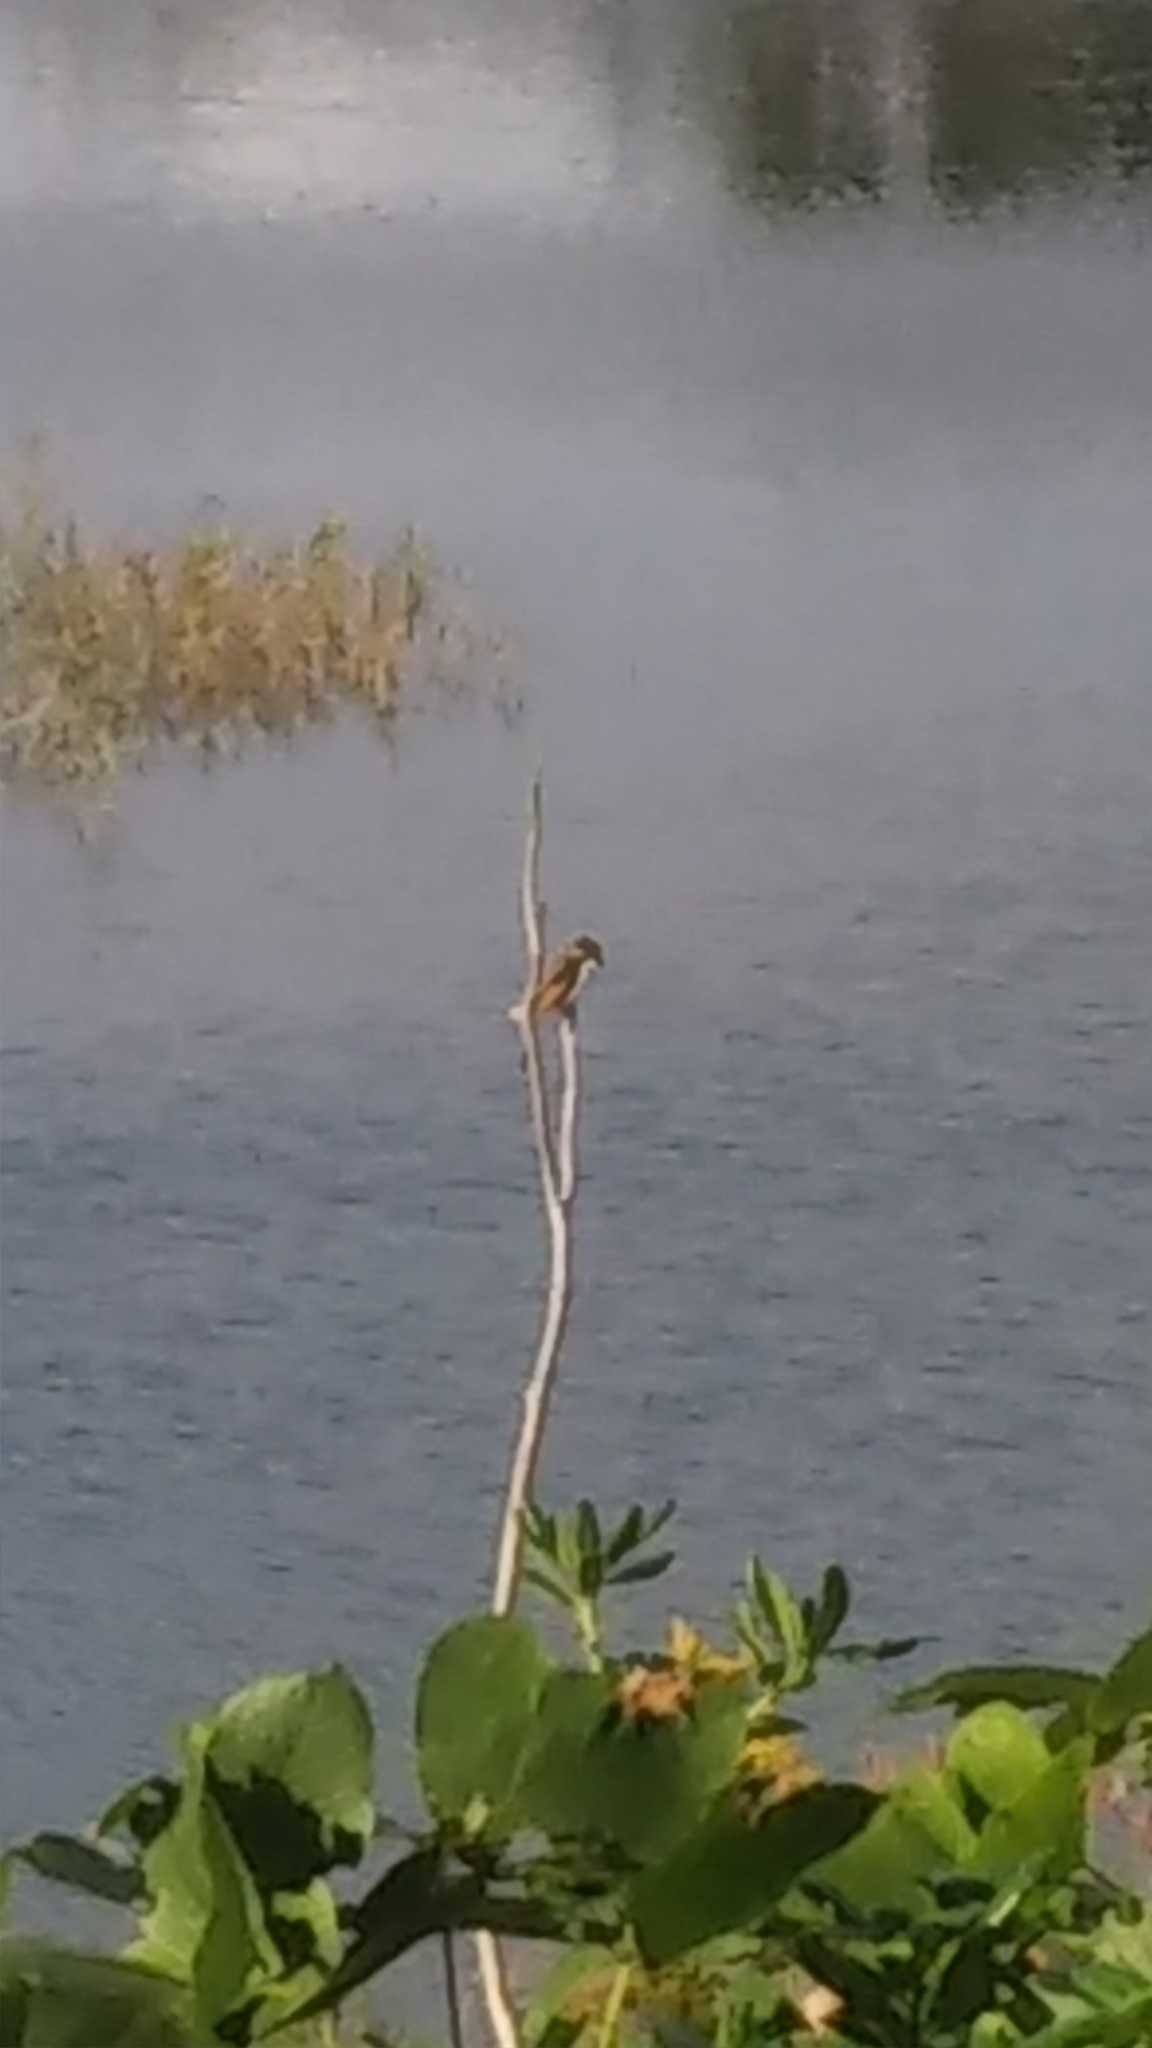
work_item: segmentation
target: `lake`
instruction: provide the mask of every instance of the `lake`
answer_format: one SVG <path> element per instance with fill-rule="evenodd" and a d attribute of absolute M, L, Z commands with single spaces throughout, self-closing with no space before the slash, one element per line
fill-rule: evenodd
<path fill-rule="evenodd" d="M 218 500 L 244 526 L 295 533 L 334 508 L 373 546 L 414 521 L 508 639 L 526 714 L 510 731 L 482 712 L 413 717 L 393 757 L 349 727 L 206 774 L 183 762 L 129 781 L 107 809 L 9 800 L 5 834 L 5 1827 L 79 1823 L 156 1754 L 173 1720 L 254 1670 L 344 1657 L 385 1715 L 384 1782 L 404 1800 L 406 1691 L 420 1644 L 482 1593 L 516 1390 L 534 1337 L 541 1251 L 515 1041 L 502 1015 L 520 976 L 515 902 L 526 786 L 544 761 L 552 928 L 599 933 L 608 968 L 584 1008 L 587 1084 L 577 1306 L 546 1467 L 550 1495 L 682 1502 L 677 1604 L 715 1620 L 750 1547 L 801 1580 L 837 1556 L 857 1582 L 861 1628 L 936 1635 L 915 1668 L 1000 1653 L 1101 1660 L 1147 1612 L 1152 1302 L 1152 511 L 1151 14 L 1138 5 L 709 7 L 690 0 L 309 0 L 182 9 L 123 0 L 11 0 L 0 27 L 0 440 L 46 431 L 55 468 L 98 529 L 171 533 Z"/>

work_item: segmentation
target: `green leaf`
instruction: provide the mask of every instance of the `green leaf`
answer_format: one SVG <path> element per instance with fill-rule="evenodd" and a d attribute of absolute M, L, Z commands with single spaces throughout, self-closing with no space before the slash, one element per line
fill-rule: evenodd
<path fill-rule="evenodd" d="M 244 1854 L 262 1884 L 269 1888 L 303 1887 L 338 1864 L 355 1864 L 360 1858 L 373 1832 L 373 1733 L 370 1713 L 360 1690 L 340 1666 L 323 1670 L 263 1678 L 227 1699 L 211 1718 L 208 1757 L 213 1789 Z"/>
<path fill-rule="evenodd" d="M 644 1509 L 639 1505 L 633 1505 L 626 1513 L 605 1546 L 604 1553 L 606 1565 L 610 1567 L 620 1562 L 622 1558 L 636 1548 L 645 1536 Z"/>
<path fill-rule="evenodd" d="M 656 1721 L 622 1721 L 614 1710 L 613 1687 L 598 1675 L 562 1672 L 554 1675 L 541 1701 L 537 1742 L 524 1779 L 521 1810 L 525 1822 L 556 1835 L 591 1835 L 614 1842 L 640 1861 L 662 1854 L 696 1824 L 721 1787 L 729 1783 L 744 1736 L 746 1713 L 743 1697 L 735 1688 L 712 1684 L 701 1691 L 690 1715 Z"/>
<path fill-rule="evenodd" d="M 536 1505 L 528 1504 L 522 1511 L 522 1519 L 526 1538 L 530 1547 L 547 1557 L 554 1558 L 556 1553 L 556 1521 L 554 1516 L 546 1513 Z"/>
<path fill-rule="evenodd" d="M 852 1664 L 874 1664 L 895 1660 L 908 1655 L 920 1647 L 925 1639 L 917 1635 L 897 1638 L 882 1638 L 873 1643 L 853 1643 L 829 1646 L 824 1653 L 830 1659 Z"/>
<path fill-rule="evenodd" d="M 209 1911 L 193 1964 L 194 2009 L 199 2022 L 207 2032 L 281 1973 L 281 1959 L 268 1933 L 259 1895 L 224 1819 L 211 1799 L 205 1799 L 201 1816 L 201 1849 L 208 1882 Z"/>
<path fill-rule="evenodd" d="M 932 1878 L 952 1872 L 975 1852 L 978 1840 L 940 1772 L 924 1768 L 909 1772 L 878 1805 L 865 1827 L 812 1874 L 821 1886 L 828 1886 L 862 1914 L 885 1909 L 914 1914 L 934 1911 L 926 1886 Z"/>
<path fill-rule="evenodd" d="M 9 1938 L 0 1943 L 0 2039 L 6 2048 L 195 2048 L 187 1997 L 179 1986 L 124 1961 L 69 1950 L 35 1938 Z"/>
<path fill-rule="evenodd" d="M 1028 2048 L 1147 2048 L 1152 2036 L 1152 1991 L 1136 2000 L 1123 2011 L 1113 2014 L 1094 2013 L 1086 2018 L 1062 2022 L 1051 2028 L 1030 2036 Z"/>
<path fill-rule="evenodd" d="M 42 1877 L 119 1905 L 130 1906 L 144 1895 L 143 1875 L 138 1865 L 113 1856 L 93 1842 L 63 1833 L 45 1831 L 14 1847 L 10 1855 L 24 1863 Z"/>
<path fill-rule="evenodd" d="M 858 1833 L 877 1806 L 875 1796 L 855 1785 L 817 1785 L 773 1807 L 753 1826 L 727 1802 L 716 1809 L 665 1859 L 640 1875 L 631 1892 L 631 1911 L 642 1955 L 650 1966 L 660 1967 L 711 1938 L 755 1923 L 809 1869 Z"/>
<path fill-rule="evenodd" d="M 834 1563 L 825 1570 L 820 1598 L 809 1631 L 809 1652 L 814 1657 L 823 1653 L 840 1629 L 848 1614 L 850 1605 L 850 1589 L 846 1574 L 840 1565 Z"/>
<path fill-rule="evenodd" d="M 141 1922 L 140 1933 L 125 1952 L 128 1960 L 191 1984 L 196 1953 L 211 1911 L 211 1886 L 203 1848 L 203 1809 L 205 1801 L 205 1759 L 210 1730 L 207 1724 L 191 1724 L 183 1733 L 181 1744 L 184 1766 L 183 1781 L 172 1817 L 145 1849 L 142 1861 L 150 1909 Z"/>
<path fill-rule="evenodd" d="M 1083 1862 L 1085 1850 L 1085 1804 L 1093 1751 L 1090 1738 L 1081 1738 L 1051 1758 L 1045 1770 L 1033 1779 L 1015 1801 L 992 1812 L 981 1831 L 978 1848 L 970 1866 L 974 1874 L 984 1875 L 999 1883 L 1041 1871 L 1048 1880 L 1070 1874 Z"/>
<path fill-rule="evenodd" d="M 429 1806 L 441 1820 L 460 1822 L 482 1800 L 488 1810 L 492 1827 L 498 1829 L 506 1821 L 535 1727 L 538 1705 L 551 1665 L 531 1628 L 516 1619 L 484 1616 L 461 1622 L 437 1639 L 424 1665 L 417 1697 L 416 1730 L 420 1775 Z"/>
<path fill-rule="evenodd" d="M 564 1583 L 544 1566 L 530 1566 L 526 1567 L 523 1573 L 524 1583 L 529 1584 L 566 1607 L 570 1604 L 570 1591 Z"/>
<path fill-rule="evenodd" d="M 1052 1759 L 1040 1732 L 1020 1709 L 1003 1701 L 992 1701 L 972 1711 L 956 1726 L 947 1746 L 948 1767 L 960 1773 L 990 1808 L 1012 1805 L 1023 1790 L 1046 1771 Z"/>
<path fill-rule="evenodd" d="M 808 1674 L 809 1664 L 806 1627 L 800 1606 L 781 1577 L 764 1566 L 759 1558 L 754 1556 L 748 1565 L 748 1586 L 749 1594 L 780 1645 L 784 1660 L 779 1682 L 783 1688 L 799 1686 Z"/>
<path fill-rule="evenodd" d="M 136 1844 L 146 1847 L 171 1821 L 180 1796 L 180 1787 L 170 1777 L 154 1774 L 126 1787 L 117 1795 L 96 1822 L 94 1832 L 99 1837 L 122 1833 L 128 1833 Z"/>
<path fill-rule="evenodd" d="M 576 1530 L 577 1540 L 582 1557 L 586 1559 L 599 1557 L 601 1550 L 601 1536 L 599 1518 L 594 1502 L 582 1498 L 577 1504 L 576 1515 Z"/>
<path fill-rule="evenodd" d="M 1106 1733 L 1123 1730 L 1134 1717 L 1152 1712 L 1152 1627 L 1132 1642 L 1104 1678 L 1089 1710 L 1089 1724 L 1095 1732 Z"/>
<path fill-rule="evenodd" d="M 190 1725 L 183 1738 L 184 1775 L 179 1801 L 170 1823 L 144 1851 L 143 1868 L 150 1905 L 138 1937 L 124 1953 L 127 1961 L 191 1985 L 195 2017 L 200 2028 L 209 2029 L 283 1972 L 282 1961 L 269 1935 L 256 1885 L 209 1787 L 207 1758 L 214 1731 L 211 1721 Z"/>
<path fill-rule="evenodd" d="M 948 1705 L 964 1712 L 989 1702 L 1003 1701 L 1027 1710 L 1058 1706 L 1083 1709 L 1099 1688 L 1099 1681 L 1093 1674 L 1061 1667 L 1037 1665 L 967 1666 L 940 1673 L 937 1677 L 902 1692 L 893 1703 L 894 1711 L 907 1712 Z"/>
<path fill-rule="evenodd" d="M 675 1550 L 666 1550 L 613 1571 L 606 1582 L 613 1587 L 642 1583 L 663 1575 L 675 1561 Z"/>

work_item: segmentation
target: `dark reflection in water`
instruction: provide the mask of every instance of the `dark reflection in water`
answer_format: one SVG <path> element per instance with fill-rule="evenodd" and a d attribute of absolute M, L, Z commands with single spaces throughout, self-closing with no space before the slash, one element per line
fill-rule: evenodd
<path fill-rule="evenodd" d="M 756 0 L 718 13 L 699 31 L 688 90 L 706 88 L 702 120 L 711 119 L 728 176 L 737 190 L 766 204 L 843 196 L 925 195 L 969 206 L 1092 180 L 1116 184 L 1147 170 L 1152 158 L 1152 14 L 1142 0 L 1059 0 L 1038 7 L 999 0 Z"/>
<path fill-rule="evenodd" d="M 525 732 L 427 724 L 391 764 L 349 731 L 204 781 L 185 771 L 141 779 L 80 846 L 54 820 L 21 812 L 6 825 L 5 1722 L 11 1826 L 74 1820 L 155 1755 L 158 1729 L 256 1664 L 354 1659 L 388 1717 L 390 1781 L 404 1782 L 402 1701 L 419 1643 L 480 1586 L 512 1391 L 535 1326 L 536 1214 L 505 1007 L 515 983 L 514 878 L 525 776 L 543 751 L 553 792 L 550 887 L 558 919 L 601 932 L 610 966 L 588 1014 L 588 1178 L 577 1319 L 548 1471 L 558 1488 L 683 1498 L 688 1571 L 674 1597 L 715 1615 L 751 1544 L 803 1576 L 840 1554 L 879 1628 L 948 1630 L 946 1653 L 1100 1657 L 1145 1608 L 1152 1194 L 1151 807 L 1152 270 L 1145 259 L 1147 11 L 1118 5 L 721 9 L 680 0 L 360 0 L 153 7 L 122 0 L 10 0 L 0 19 L 0 444 L 42 426 L 94 522 L 164 533 L 216 493 L 241 524 L 297 532 L 334 507 L 373 545 L 413 519 L 518 636 L 533 717 Z M 891 205 L 751 205 L 862 192 Z M 1021 192 L 1061 203 L 983 207 Z"/>
<path fill-rule="evenodd" d="M 125 197 L 161 179 L 189 194 L 230 184 L 271 202 L 394 201 L 437 175 L 421 148 L 437 129 L 440 173 L 451 159 L 461 183 L 527 194 L 558 165 L 590 194 L 656 156 L 666 196 L 716 178 L 750 202 L 776 206 L 840 198 L 929 198 L 966 208 L 1084 182 L 1122 187 L 1152 163 L 1152 12 L 1143 0 L 842 0 L 574 0 L 564 8 L 509 0 L 429 0 L 424 6 L 314 3 L 174 6 L 115 0 L 85 6 L 17 0 L 0 35 L 9 57 L 7 164 L 14 185 L 41 180 L 46 190 L 91 171 Z M 24 121 L 37 101 L 48 119 L 30 150 Z M 289 134 L 253 141 L 260 115 Z M 115 134 L 99 135 L 103 110 L 115 110 Z"/>

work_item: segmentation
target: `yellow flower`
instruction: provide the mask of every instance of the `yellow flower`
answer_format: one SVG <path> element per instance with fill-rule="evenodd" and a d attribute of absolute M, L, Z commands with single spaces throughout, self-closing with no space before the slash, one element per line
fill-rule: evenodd
<path fill-rule="evenodd" d="M 699 1632 L 682 1619 L 675 1616 L 668 1624 L 664 1654 L 629 1666 L 619 1679 L 614 1697 L 622 1719 L 636 1724 L 681 1719 L 690 1715 L 701 1687 L 710 1683 L 732 1683 L 745 1678 L 751 1668 L 747 1656 L 732 1656 L 710 1646 Z"/>
<path fill-rule="evenodd" d="M 745 1677 L 751 1668 L 751 1661 L 746 1652 L 734 1655 L 721 1651 L 710 1645 L 698 1631 L 680 1617 L 672 1617 L 666 1629 L 666 1654 L 670 1663 L 698 1683 L 714 1679 L 723 1682 L 731 1682 Z"/>
<path fill-rule="evenodd" d="M 767 1808 L 783 1802 L 798 1792 L 819 1781 L 820 1774 L 790 1735 L 751 1736 L 745 1744 L 737 1763 L 737 1798 L 748 1818 L 757 1819 Z"/>

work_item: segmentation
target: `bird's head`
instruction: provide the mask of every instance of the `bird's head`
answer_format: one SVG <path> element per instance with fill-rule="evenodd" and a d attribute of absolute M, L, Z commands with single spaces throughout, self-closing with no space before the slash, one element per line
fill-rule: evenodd
<path fill-rule="evenodd" d="M 592 936 L 584 934 L 575 938 L 568 949 L 570 953 L 588 965 L 603 968 L 604 964 L 604 954 L 600 943 Z"/>

